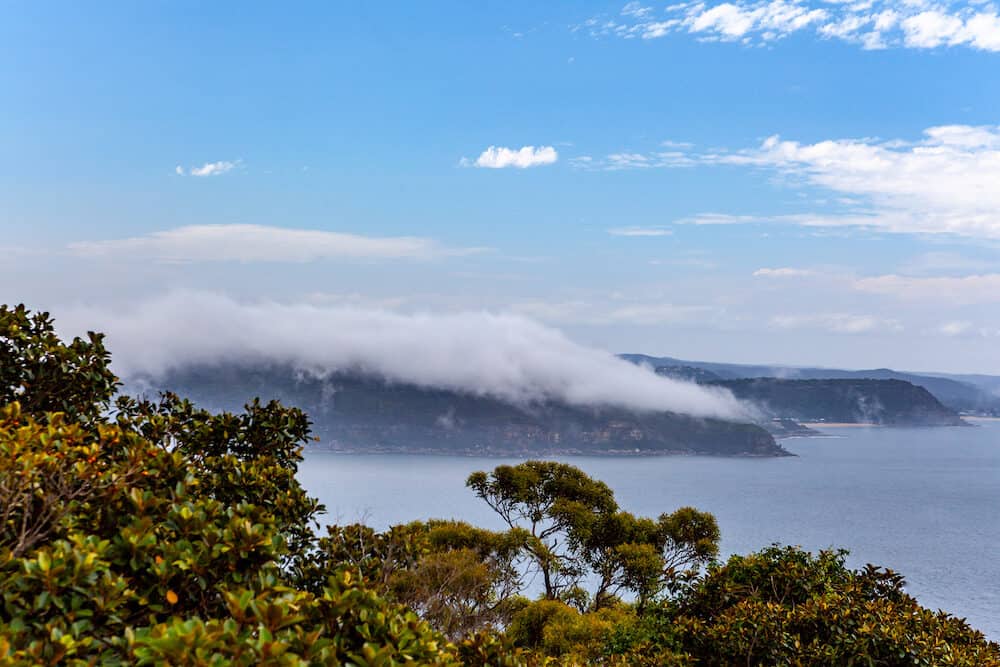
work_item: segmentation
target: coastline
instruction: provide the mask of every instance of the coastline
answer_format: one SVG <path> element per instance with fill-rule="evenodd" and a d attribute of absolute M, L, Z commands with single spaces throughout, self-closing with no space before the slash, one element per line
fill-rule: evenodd
<path fill-rule="evenodd" d="M 486 458 L 522 458 L 527 459 L 552 456 L 559 457 L 639 458 L 676 457 L 748 458 L 759 459 L 797 457 L 798 455 L 782 448 L 780 452 L 763 454 L 746 452 L 729 454 L 722 454 L 684 450 L 638 450 L 632 449 L 616 450 L 612 449 L 602 450 L 565 449 L 551 450 L 470 450 L 464 449 L 452 450 L 409 448 L 377 448 L 373 449 L 335 448 L 318 445 L 308 445 L 302 449 L 305 453 L 318 452 L 336 455 L 367 456 L 393 455 Z M 803 437 L 823 437 L 821 436 L 799 436 Z"/>
<path fill-rule="evenodd" d="M 885 428 L 884 424 L 871 423 L 865 422 L 801 422 L 802 425 L 809 428 L 851 428 L 868 427 Z"/>
<path fill-rule="evenodd" d="M 866 422 L 804 422 L 800 425 L 813 429 L 848 428 L 931 428 L 973 426 L 975 425 L 967 422 L 978 421 L 1000 421 L 1000 418 L 994 417 L 975 417 L 961 416 L 962 423 L 954 424 L 890 424 Z"/>

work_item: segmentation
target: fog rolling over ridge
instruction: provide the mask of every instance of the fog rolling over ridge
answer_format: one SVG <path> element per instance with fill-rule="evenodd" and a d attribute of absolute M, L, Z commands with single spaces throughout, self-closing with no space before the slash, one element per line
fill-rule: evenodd
<path fill-rule="evenodd" d="M 639 411 L 666 411 L 701 417 L 748 422 L 753 409 L 734 398 L 730 392 L 658 376 L 649 368 L 637 366 L 601 350 L 577 344 L 557 330 L 519 316 L 481 312 L 446 314 L 403 314 L 365 308 L 267 302 L 243 303 L 219 294 L 186 291 L 171 293 L 128 308 L 73 307 L 57 313 L 57 324 L 63 335 L 76 335 L 88 329 L 106 332 L 115 371 L 126 380 L 146 376 L 154 378 L 185 367 L 224 364 L 280 363 L 320 377 L 337 372 L 360 372 L 390 381 L 491 397 L 518 405 L 553 401 L 575 406 L 606 406 Z"/>

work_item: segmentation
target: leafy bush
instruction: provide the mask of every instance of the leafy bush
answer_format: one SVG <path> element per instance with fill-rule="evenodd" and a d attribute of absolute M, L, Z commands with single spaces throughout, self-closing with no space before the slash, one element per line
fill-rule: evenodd
<path fill-rule="evenodd" d="M 1000 665 L 1000 648 L 967 625 L 964 620 L 923 608 L 903 590 L 904 579 L 894 572 L 869 565 L 856 571 L 845 566 L 846 551 L 823 551 L 815 555 L 793 547 L 775 546 L 747 556 L 733 556 L 724 565 L 715 565 L 673 606 L 658 609 L 664 629 L 659 636 L 667 647 L 680 649 L 703 665 L 753 664 L 840 665 L 950 665 L 966 667 Z M 658 638 L 655 634 L 647 637 L 654 645 Z"/>

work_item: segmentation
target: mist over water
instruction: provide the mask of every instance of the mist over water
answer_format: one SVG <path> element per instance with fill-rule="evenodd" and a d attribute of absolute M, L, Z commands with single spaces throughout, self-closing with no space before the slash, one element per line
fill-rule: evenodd
<path fill-rule="evenodd" d="M 609 406 L 642 411 L 668 411 L 697 416 L 749 422 L 753 411 L 724 390 L 657 376 L 651 369 L 633 365 L 608 352 L 578 344 L 558 330 L 517 315 L 481 311 L 437 314 L 397 312 L 367 308 L 267 302 L 244 303 L 212 292 L 176 292 L 123 309 L 67 308 L 56 322 L 62 334 L 70 337 L 92 328 L 106 333 L 115 371 L 127 380 L 136 376 L 157 376 L 185 366 L 223 364 L 284 364 L 320 377 L 339 371 L 361 372 L 391 381 L 486 396 L 517 404 L 556 401 L 578 406 Z"/>
<path fill-rule="evenodd" d="M 962 616 L 993 640 L 1000 640 L 1000 559 L 996 558 L 1000 529 L 997 501 L 1000 496 L 1000 422 L 977 422 L 981 428 L 850 428 L 826 430 L 838 437 L 785 440 L 784 445 L 799 456 L 769 459 L 701 457 L 618 458 L 559 457 L 611 485 L 622 508 L 643 515 L 654 515 L 688 504 L 714 513 L 720 522 L 723 554 L 744 553 L 775 543 L 796 544 L 812 550 L 839 546 L 851 550 L 850 563 L 857 567 L 869 562 L 899 571 L 907 578 L 907 589 L 926 606 Z M 502 527 L 495 515 L 463 485 L 469 472 L 492 468 L 511 459 L 383 455 L 373 456 L 341 455 L 309 451 L 299 476 L 306 488 L 328 506 L 328 522 L 365 521 L 380 528 L 410 520 L 435 517 L 464 519 L 485 526 Z"/>

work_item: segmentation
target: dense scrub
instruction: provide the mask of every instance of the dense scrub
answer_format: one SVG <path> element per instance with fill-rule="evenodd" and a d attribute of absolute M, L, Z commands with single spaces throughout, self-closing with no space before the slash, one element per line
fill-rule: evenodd
<path fill-rule="evenodd" d="M 781 546 L 717 563 L 718 529 L 712 516 L 687 507 L 649 519 L 620 511 L 610 488 L 566 464 L 534 461 L 473 474 L 467 485 L 508 524 L 504 531 L 489 531 L 457 521 L 416 522 L 380 533 L 360 524 L 317 530 L 322 508 L 295 480 L 310 422 L 300 410 L 254 400 L 240 413 L 211 414 L 169 393 L 155 402 L 113 397 L 117 386 L 100 334 L 66 343 L 56 338 L 48 315 L 0 306 L 0 663 L 13 665 L 156 664 L 187 665 L 532 665 L 555 664 L 684 665 L 999 665 L 1000 649 L 957 618 L 923 609 L 904 592 L 901 576 L 880 568 L 848 569 L 842 553 L 811 554 Z M 527 599 L 527 578 L 537 575 L 544 584 L 541 599 Z"/>

